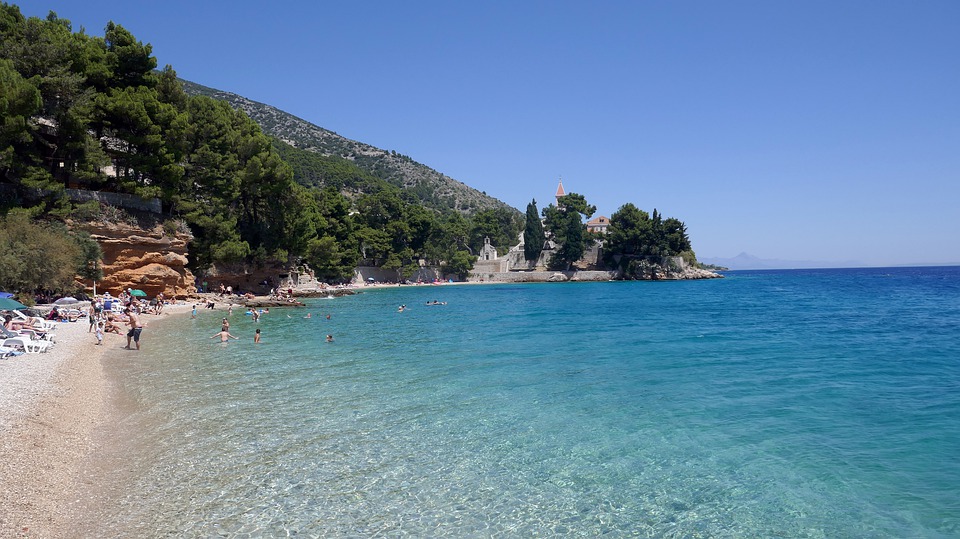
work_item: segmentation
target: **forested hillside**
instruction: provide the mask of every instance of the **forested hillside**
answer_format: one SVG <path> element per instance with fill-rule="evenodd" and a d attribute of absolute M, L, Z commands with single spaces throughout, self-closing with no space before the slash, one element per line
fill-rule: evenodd
<path fill-rule="evenodd" d="M 159 69 L 151 48 L 118 24 L 108 23 L 101 37 L 73 31 L 70 21 L 51 13 L 45 19 L 24 17 L 16 6 L 2 3 L 0 9 L 0 211 L 5 217 L 12 213 L 47 222 L 103 218 L 118 211 L 96 202 L 76 202 L 75 190 L 109 192 L 159 200 L 160 215 L 152 215 L 172 228 L 189 228 L 194 238 L 190 246 L 190 267 L 199 273 L 218 263 L 288 264 L 303 260 L 318 270 L 320 279 L 347 279 L 360 261 L 396 270 L 399 278 L 411 274 L 423 260 L 462 275 L 471 267 L 474 253 L 488 235 L 503 249 L 518 236 L 520 212 L 406 158 L 346 139 L 268 107 L 233 108 L 225 101 L 186 93 L 172 66 Z M 298 147 L 268 136 L 245 110 L 256 113 L 266 129 Z M 272 124 L 263 118 L 268 113 L 276 118 Z M 281 124 L 296 127 L 290 130 L 276 128 Z"/>
<path fill-rule="evenodd" d="M 269 105 L 256 102 L 235 94 L 206 87 L 189 81 L 183 81 L 185 91 L 190 95 L 203 95 L 226 101 L 237 109 L 242 110 L 259 124 L 264 132 L 294 147 L 330 157 L 338 157 L 355 164 L 359 169 L 412 193 L 424 205 L 442 211 L 452 209 L 468 215 L 485 209 L 513 209 L 502 202 L 413 160 L 409 157 L 348 139 Z"/>

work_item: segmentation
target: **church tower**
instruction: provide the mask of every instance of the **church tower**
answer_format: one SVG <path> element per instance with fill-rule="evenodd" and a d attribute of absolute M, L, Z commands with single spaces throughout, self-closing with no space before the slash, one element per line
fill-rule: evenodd
<path fill-rule="evenodd" d="M 559 199 L 564 196 L 566 194 L 563 187 L 562 182 L 562 176 L 559 181 L 558 186 L 555 197 L 556 199 L 556 204 L 558 207 L 560 206 Z"/>

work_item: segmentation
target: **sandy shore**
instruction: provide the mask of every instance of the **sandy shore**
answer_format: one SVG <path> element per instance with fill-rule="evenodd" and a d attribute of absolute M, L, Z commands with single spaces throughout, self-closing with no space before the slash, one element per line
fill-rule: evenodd
<path fill-rule="evenodd" d="M 126 343 L 125 335 L 105 334 L 104 346 L 98 346 L 86 320 L 73 323 L 60 323 L 56 333 L 56 345 L 51 351 L 41 354 L 27 354 L 0 361 L 0 456 L 0 537 L 70 537 L 63 529 L 70 523 L 84 520 L 78 513 L 86 508 L 85 494 L 97 481 L 86 465 L 96 450 L 97 430 L 110 425 L 115 411 L 111 402 L 111 383 L 102 361 L 105 353 L 138 353 L 120 350 Z M 157 345 L 148 339 L 151 324 L 159 320 L 157 316 L 144 316 L 145 327 L 143 346 Z M 181 305 L 166 309 L 161 318 L 171 313 L 189 311 L 189 306 Z"/>

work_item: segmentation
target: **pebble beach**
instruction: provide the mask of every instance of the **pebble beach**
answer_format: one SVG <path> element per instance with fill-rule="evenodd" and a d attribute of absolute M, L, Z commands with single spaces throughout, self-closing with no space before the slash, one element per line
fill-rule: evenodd
<path fill-rule="evenodd" d="M 97 481 L 87 475 L 92 468 L 86 465 L 96 458 L 98 441 L 107 438 L 96 436 L 98 429 L 110 426 L 113 417 L 110 394 L 110 379 L 100 360 L 108 353 L 138 353 L 121 349 L 127 344 L 125 335 L 107 334 L 99 347 L 86 319 L 77 322 L 60 323 L 56 331 L 56 345 L 47 353 L 22 355 L 0 360 L 0 466 L 0 538 L 23 537 L 66 537 L 65 527 L 78 520 L 90 502 L 88 492 Z M 144 316 L 146 326 L 142 346 L 158 346 L 157 341 L 150 339 L 149 326 L 173 312 L 189 310 L 189 305 L 169 306 L 161 316 Z"/>

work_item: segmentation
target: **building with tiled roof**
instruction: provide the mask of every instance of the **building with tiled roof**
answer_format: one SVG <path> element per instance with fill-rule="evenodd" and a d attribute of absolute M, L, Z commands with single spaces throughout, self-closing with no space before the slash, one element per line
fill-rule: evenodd
<path fill-rule="evenodd" d="M 610 221 L 608 217 L 601 215 L 587 222 L 586 225 L 587 231 L 592 232 L 597 232 L 602 234 L 606 234 Z"/>

